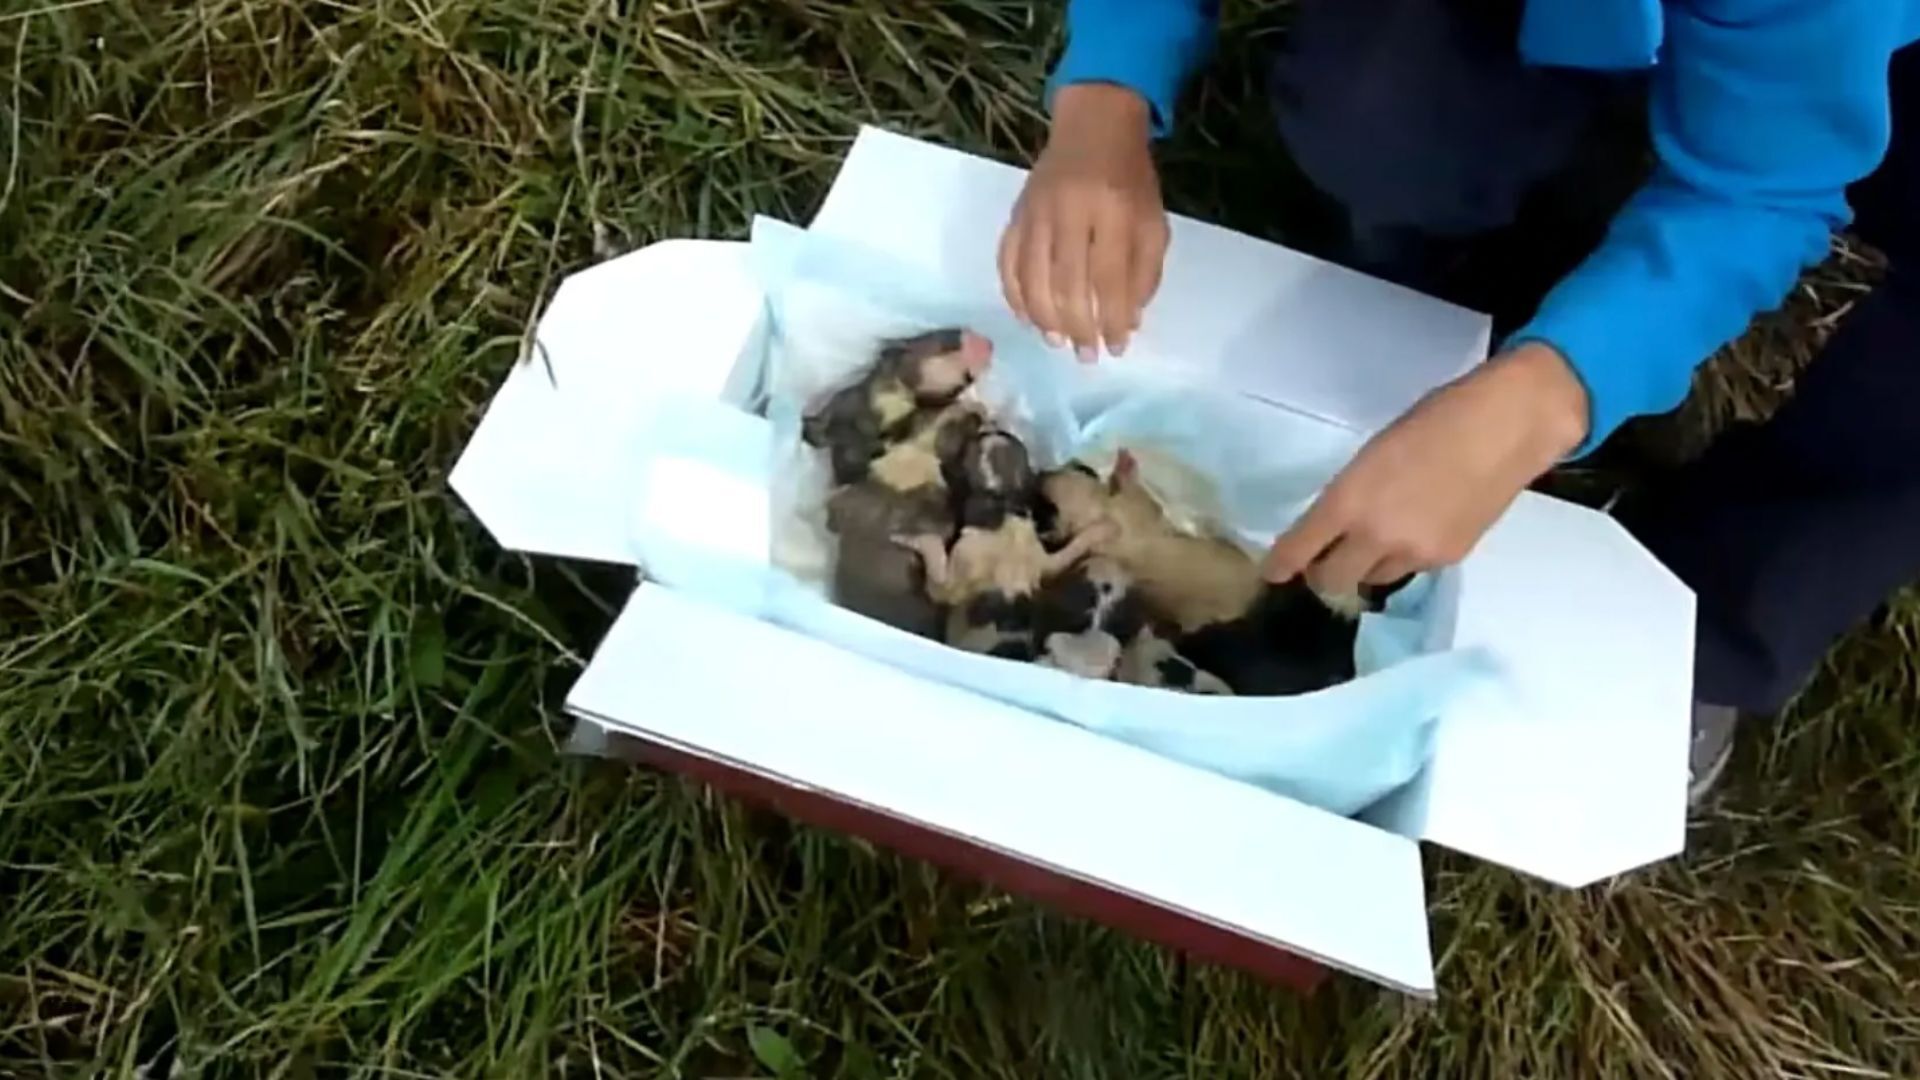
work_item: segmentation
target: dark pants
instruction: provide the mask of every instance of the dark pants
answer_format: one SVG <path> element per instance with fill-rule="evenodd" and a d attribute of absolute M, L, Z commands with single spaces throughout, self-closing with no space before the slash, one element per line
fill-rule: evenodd
<path fill-rule="evenodd" d="M 1522 67 L 1514 47 L 1518 4 L 1472 0 L 1304 0 L 1272 86 L 1282 134 L 1302 171 L 1348 212 L 1350 244 L 1335 256 L 1374 273 L 1492 312 L 1501 330 L 1517 327 L 1549 287 L 1597 244 L 1608 219 L 1645 175 L 1644 79 Z M 1894 148 L 1878 173 L 1849 192 L 1861 237 L 1887 253 L 1892 270 L 1874 294 L 1856 306 L 1772 421 L 1727 432 L 1699 461 L 1657 480 L 1620 510 L 1629 527 L 1700 597 L 1696 684 L 1700 701 L 1771 712 L 1795 695 L 1837 637 L 1867 617 L 1892 591 L 1920 577 L 1920 46 L 1897 56 L 1890 76 L 1895 110 Z"/>

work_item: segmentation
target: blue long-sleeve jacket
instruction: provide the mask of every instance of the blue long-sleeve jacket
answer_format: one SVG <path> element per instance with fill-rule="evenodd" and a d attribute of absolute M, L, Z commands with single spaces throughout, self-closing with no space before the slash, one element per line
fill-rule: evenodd
<path fill-rule="evenodd" d="M 1547 296 L 1533 321 L 1509 340 L 1549 343 L 1568 359 L 1587 388 L 1592 412 L 1587 450 L 1631 416 L 1670 410 L 1684 398 L 1697 365 L 1786 297 L 1801 270 L 1825 257 L 1831 233 L 1850 221 L 1844 188 L 1877 168 L 1890 141 L 1889 59 L 1920 35 L 1920 0 L 1528 0 L 1519 41 L 1522 56 L 1531 63 L 1596 70 L 1649 69 L 1651 128 L 1658 164 L 1651 179 L 1617 216 L 1604 242 Z M 1067 47 L 1050 84 L 1103 80 L 1131 87 L 1151 103 L 1157 132 L 1165 132 L 1182 84 L 1209 52 L 1214 30 L 1215 0 L 1069 0 Z"/>

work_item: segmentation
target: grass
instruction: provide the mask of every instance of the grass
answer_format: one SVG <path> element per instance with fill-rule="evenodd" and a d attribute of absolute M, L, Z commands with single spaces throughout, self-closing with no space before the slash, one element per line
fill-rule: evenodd
<path fill-rule="evenodd" d="M 0 898 L 0 1072 L 23 1076 L 878 1076 L 1907 1076 L 1920 1074 L 1920 764 L 1910 726 L 1920 709 L 1920 607 L 1906 600 L 1844 644 L 1788 722 L 1752 732 L 1724 797 L 1699 820 L 1690 858 L 1579 893 L 1548 889 L 1441 851 L 1429 855 L 1444 1000 L 1416 1008 L 1352 982 L 1302 1001 L 849 843 L 749 812 L 670 779 L 562 756 L 558 702 L 626 586 L 620 574 L 502 555 L 444 489 L 450 464 L 556 278 L 607 253 L 672 235 L 739 236 L 755 210 L 804 221 L 860 120 L 1016 158 L 1037 146 L 1036 90 L 1055 29 L 1057 5 L 978 0 L 14 0 L 0 7 Z M 1266 164 L 1256 60 L 1283 20 L 1265 5 L 1231 10 L 1224 57 L 1166 158 L 1174 204 L 1257 232 L 1284 233 Z M 1780 379 L 1854 284 L 1842 265 L 1745 345 Z M 1708 413 L 1760 407 L 1768 384 L 1721 372 Z"/>

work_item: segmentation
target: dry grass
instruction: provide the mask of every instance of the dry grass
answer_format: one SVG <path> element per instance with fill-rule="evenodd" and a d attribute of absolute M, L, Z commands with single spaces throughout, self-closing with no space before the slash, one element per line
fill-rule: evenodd
<path fill-rule="evenodd" d="M 1034 94 L 1056 13 L 1012 0 L 15 0 L 0 6 L 0 627 L 0 1071 L 23 1076 L 127 1075 L 163 1059 L 186 1075 L 979 1076 L 1908 1076 L 1920 1074 L 1917 609 L 1908 602 L 1846 644 L 1789 723 L 1753 732 L 1689 859 L 1581 893 L 1558 893 L 1438 852 L 1432 860 L 1445 1001 L 1417 1010 L 1352 983 L 1305 1001 L 953 883 L 854 844 L 742 812 L 672 781 L 558 757 L 556 702 L 624 583 L 498 553 L 443 489 L 448 465 L 554 278 L 609 250 L 672 235 L 739 235 L 754 210 L 803 220 L 862 119 L 1013 157 L 1035 146 Z M 1168 161 L 1177 206 L 1276 234 L 1284 206 L 1261 159 L 1254 57 L 1278 20 L 1265 8 L 1233 11 L 1227 56 Z M 1757 347 L 1784 356 L 1806 327 L 1782 324 Z M 1823 311 L 1846 289 L 1815 283 Z"/>

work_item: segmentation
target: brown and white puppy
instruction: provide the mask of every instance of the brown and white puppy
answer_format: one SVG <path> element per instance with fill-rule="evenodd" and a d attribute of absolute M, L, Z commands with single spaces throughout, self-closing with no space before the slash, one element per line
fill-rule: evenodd
<path fill-rule="evenodd" d="M 921 556 L 929 597 L 948 608 L 946 641 L 959 648 L 1017 659 L 1033 659 L 1036 653 L 1034 600 L 1043 583 L 1075 564 L 1112 528 L 1103 524 L 1069 540 L 1057 551 L 1049 552 L 1041 541 L 1031 513 L 1036 481 L 1024 444 L 1005 430 L 983 429 L 970 440 L 958 463 L 960 530 L 950 549 L 926 535 L 897 537 L 897 542 Z"/>
<path fill-rule="evenodd" d="M 902 547 L 898 538 L 911 537 L 944 547 L 953 539 L 957 526 L 953 494 L 945 480 L 964 447 L 983 422 L 982 412 L 970 402 L 957 401 L 936 409 L 923 409 L 913 417 L 904 437 L 893 443 L 874 461 L 863 479 L 836 489 L 827 500 L 827 526 L 839 539 L 833 577 L 833 597 L 843 606 L 899 628 L 928 637 L 941 637 L 944 610 L 929 598 L 920 558 Z"/>
<path fill-rule="evenodd" d="M 802 437 L 807 444 L 827 451 L 835 483 L 848 484 L 862 479 L 871 463 L 883 454 L 922 409 L 950 404 L 978 378 L 991 363 L 992 348 L 987 339 L 966 329 L 948 328 L 884 343 L 873 365 L 858 381 L 831 394 L 818 408 L 803 418 Z"/>

